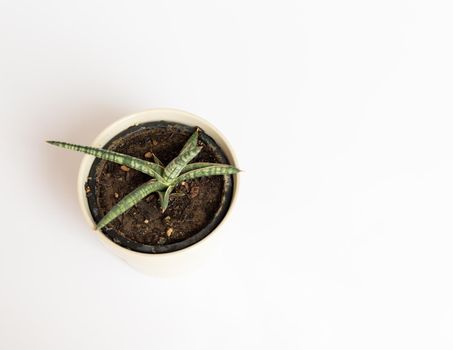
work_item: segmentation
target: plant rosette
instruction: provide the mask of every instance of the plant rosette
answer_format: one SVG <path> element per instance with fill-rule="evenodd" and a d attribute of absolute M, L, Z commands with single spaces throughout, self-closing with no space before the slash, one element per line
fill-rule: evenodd
<path fill-rule="evenodd" d="M 54 145 L 86 154 L 81 163 L 78 180 L 79 203 L 86 219 L 95 229 L 96 234 L 107 248 L 138 270 L 150 274 L 166 274 L 189 269 L 205 260 L 205 256 L 212 250 L 210 237 L 221 227 L 234 203 L 238 186 L 237 162 L 231 147 L 221 133 L 206 121 L 190 113 L 173 109 L 153 109 L 125 117 L 113 123 L 100 133 L 91 147 L 53 141 L 48 142 Z"/>

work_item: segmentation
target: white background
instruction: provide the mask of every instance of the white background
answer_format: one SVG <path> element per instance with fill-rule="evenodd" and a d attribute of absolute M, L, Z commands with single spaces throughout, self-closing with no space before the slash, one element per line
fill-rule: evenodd
<path fill-rule="evenodd" d="M 0 0 L 0 133 L 1 139 L 0 349 L 437 349 L 453 349 L 453 184 L 452 138 L 453 48 L 452 2 L 429 0 L 339 1 L 114 1 Z M 104 249 L 83 219 L 77 203 L 75 184 L 81 155 L 52 148 L 42 141 L 53 138 L 87 144 L 108 124 L 125 115 L 153 107 L 176 107 L 200 115 L 215 124 L 234 145 L 243 172 L 238 204 L 223 232 L 216 237 L 219 248 L 206 265 L 180 276 L 148 277 L 134 270 Z"/>

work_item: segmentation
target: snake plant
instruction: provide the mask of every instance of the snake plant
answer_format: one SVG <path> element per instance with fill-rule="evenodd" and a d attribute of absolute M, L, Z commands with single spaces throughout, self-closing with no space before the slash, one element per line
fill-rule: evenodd
<path fill-rule="evenodd" d="M 134 190 L 119 201 L 99 222 L 96 226 L 96 229 L 101 229 L 120 215 L 124 213 L 150 194 L 157 192 L 159 196 L 160 204 L 162 212 L 166 210 L 169 204 L 169 198 L 175 186 L 182 182 L 201 177 L 219 175 L 229 175 L 239 173 L 238 169 L 230 165 L 224 164 L 200 162 L 188 164 L 201 152 L 202 146 L 198 146 L 198 136 L 199 130 L 198 128 L 188 139 L 178 156 L 165 166 L 153 155 L 154 162 L 149 161 L 105 149 L 78 145 L 56 141 L 46 141 L 50 144 L 70 150 L 81 152 L 137 170 L 152 177 L 151 179 Z"/>

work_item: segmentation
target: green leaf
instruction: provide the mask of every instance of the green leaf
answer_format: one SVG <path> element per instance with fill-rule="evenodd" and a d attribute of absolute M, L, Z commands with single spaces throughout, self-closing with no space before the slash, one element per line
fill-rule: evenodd
<path fill-rule="evenodd" d="M 183 147 L 180 153 L 180 154 L 185 152 L 189 150 L 190 149 L 197 147 L 199 129 L 198 126 L 193 134 L 192 134 Z"/>
<path fill-rule="evenodd" d="M 164 167 L 164 165 L 163 164 L 157 156 L 153 153 L 152 154 L 154 162 L 155 163 L 159 165 L 161 168 L 162 166 L 162 172 Z"/>
<path fill-rule="evenodd" d="M 55 141 L 46 141 L 50 144 L 70 150 L 81 152 L 87 154 L 128 167 L 134 169 L 151 176 L 161 181 L 162 180 L 162 168 L 157 164 L 150 162 L 134 157 L 116 152 L 104 149 L 61 142 Z"/>
<path fill-rule="evenodd" d="M 162 203 L 164 198 L 164 194 L 166 194 L 162 191 L 159 191 L 157 192 L 159 197 L 159 202 Z"/>
<path fill-rule="evenodd" d="M 200 162 L 196 162 L 198 163 L 191 163 L 186 166 L 181 172 L 181 174 L 194 170 L 204 168 L 211 166 L 217 166 L 221 164 L 217 163 L 201 162 Z"/>
<path fill-rule="evenodd" d="M 165 192 L 164 196 L 163 197 L 161 200 L 161 208 L 162 212 L 165 212 L 166 208 L 167 209 L 169 202 L 170 195 L 174 188 L 174 186 L 169 186 Z"/>
<path fill-rule="evenodd" d="M 165 180 L 169 180 L 170 182 L 178 176 L 186 165 L 194 158 L 198 155 L 202 148 L 203 147 L 195 147 L 189 149 L 184 152 L 182 152 L 175 158 L 165 167 L 163 175 Z"/>
<path fill-rule="evenodd" d="M 159 182 L 153 179 L 138 187 L 133 191 L 127 195 L 112 208 L 99 222 L 96 227 L 96 229 L 100 229 L 125 212 L 135 205 L 150 194 L 154 192 L 163 190 L 166 186 Z"/>
<path fill-rule="evenodd" d="M 176 178 L 174 182 L 177 183 L 188 180 L 200 177 L 220 175 L 231 175 L 240 172 L 240 170 L 230 165 L 222 164 L 214 165 L 202 168 L 189 171 L 183 174 Z"/>

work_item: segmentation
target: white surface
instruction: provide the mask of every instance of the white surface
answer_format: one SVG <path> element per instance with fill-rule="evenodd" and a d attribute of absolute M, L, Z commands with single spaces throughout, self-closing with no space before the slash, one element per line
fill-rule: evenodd
<path fill-rule="evenodd" d="M 447 349 L 453 348 L 453 229 L 452 95 L 453 91 L 452 6 L 450 1 L 244 1 L 0 1 L 0 103 L 2 162 L 0 273 L 0 348 L 5 349 Z M 151 278 L 138 273 L 104 249 L 87 226 L 77 205 L 75 183 L 81 156 L 50 147 L 42 141 L 49 138 L 89 144 L 103 127 L 121 116 L 152 107 L 178 107 L 210 120 L 231 140 L 244 170 L 237 210 L 218 239 L 218 250 L 204 267 L 176 278 Z"/>

